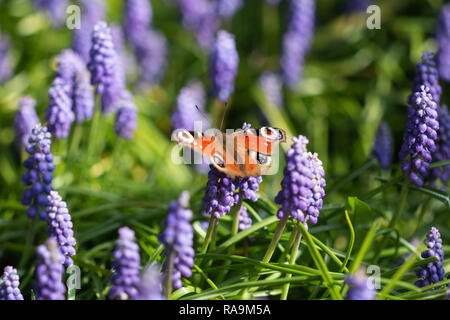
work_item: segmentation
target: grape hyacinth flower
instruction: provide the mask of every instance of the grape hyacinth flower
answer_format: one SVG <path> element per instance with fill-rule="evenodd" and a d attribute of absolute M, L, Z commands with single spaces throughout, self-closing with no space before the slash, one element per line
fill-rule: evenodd
<path fill-rule="evenodd" d="M 217 15 L 216 4 L 207 0 L 177 0 L 177 1 L 182 18 L 184 27 L 194 32 L 197 40 L 202 49 L 208 52 L 214 42 L 215 33 L 219 27 L 220 23 Z"/>
<path fill-rule="evenodd" d="M 282 83 L 282 77 L 276 73 L 270 72 L 264 72 L 259 79 L 259 85 L 261 90 L 264 94 L 266 101 L 273 105 L 280 108 L 283 104 Z"/>
<path fill-rule="evenodd" d="M 350 287 L 344 300 L 374 300 L 376 293 L 374 289 L 369 286 L 368 280 L 365 275 L 361 272 L 357 272 L 354 276 L 349 276 L 345 279 L 345 283 Z"/>
<path fill-rule="evenodd" d="M 26 150 L 30 157 L 24 161 L 24 166 L 28 171 L 22 175 L 22 183 L 29 188 L 24 191 L 22 199 L 22 204 L 29 207 L 26 212 L 29 217 L 33 218 L 38 214 L 41 220 L 46 220 L 46 212 L 42 208 L 47 206 L 48 202 L 47 197 L 52 189 L 53 172 L 55 168 L 53 161 L 53 156 L 51 152 L 51 135 L 46 128 L 38 124 L 32 130 Z"/>
<path fill-rule="evenodd" d="M 47 231 L 49 236 L 56 239 L 61 253 L 65 256 L 64 265 L 68 267 L 72 265 L 73 263 L 71 256 L 75 255 L 75 249 L 76 241 L 74 237 L 73 224 L 71 220 L 71 216 L 68 210 L 66 202 L 63 201 L 57 191 L 51 191 L 48 197 L 48 204 L 46 209 L 48 226 Z"/>
<path fill-rule="evenodd" d="M 37 255 L 37 265 L 35 273 L 35 284 L 34 289 L 36 297 L 36 300 L 64 300 L 65 298 L 66 288 L 62 281 L 64 272 L 64 268 L 63 264 L 65 259 L 63 255 L 60 251 L 56 241 L 54 238 L 49 238 L 45 243 L 37 247 L 36 251 Z"/>
<path fill-rule="evenodd" d="M 428 178 L 430 163 L 432 159 L 432 154 L 436 149 L 437 131 L 439 130 L 438 113 L 438 108 L 436 103 L 430 93 L 427 87 L 421 86 L 420 91 L 414 92 L 412 102 L 407 111 L 407 121 L 404 135 L 404 139 L 399 156 L 403 161 L 402 166 L 402 170 L 416 186 L 421 187 L 424 183 L 424 179 Z"/>
<path fill-rule="evenodd" d="M 389 126 L 386 121 L 382 121 L 379 126 L 376 134 L 373 148 L 372 152 L 372 156 L 373 156 L 379 161 L 380 167 L 384 170 L 388 169 L 392 162 L 392 156 L 393 144 L 391 131 Z"/>
<path fill-rule="evenodd" d="M 140 39 L 135 49 L 136 58 L 140 68 L 140 85 L 147 84 L 158 84 L 162 79 L 166 70 L 167 65 L 168 47 L 167 40 L 164 35 L 160 32 L 152 30 L 147 30 Z"/>
<path fill-rule="evenodd" d="M 2 34 L 0 30 L 0 84 L 2 84 L 9 80 L 11 77 L 13 72 L 12 67 L 12 65 L 9 54 L 10 50 L 10 43 L 9 38 L 8 38 L 3 34 Z"/>
<path fill-rule="evenodd" d="M 442 105 L 438 112 L 439 125 L 438 136 L 436 143 L 436 150 L 432 154 L 432 162 L 436 162 L 448 160 L 450 159 L 450 115 L 448 109 L 446 105 Z M 450 176 L 450 165 L 444 165 L 446 166 L 437 167 L 430 170 L 430 185 L 436 188 L 436 181 L 438 178 L 441 182 L 441 186 L 442 190 L 446 190 L 445 186 L 446 186 L 449 180 Z"/>
<path fill-rule="evenodd" d="M 186 191 L 183 191 L 177 200 L 170 203 L 167 216 L 164 222 L 164 230 L 159 237 L 160 242 L 164 244 L 166 257 L 166 261 L 163 266 L 165 270 L 165 277 L 169 276 L 167 273 L 169 268 L 170 260 L 173 259 L 173 269 L 170 277 L 174 289 L 178 289 L 182 287 L 181 277 L 189 278 L 192 274 L 191 268 L 194 266 L 194 257 L 195 253 L 193 247 L 193 228 L 190 222 L 193 214 L 189 207 L 190 194 Z"/>
<path fill-rule="evenodd" d="M 325 195 L 324 188 L 326 184 L 324 177 L 324 172 L 322 164 L 316 153 L 308 152 L 306 147 L 309 142 L 306 137 L 300 135 L 297 137 L 292 137 L 293 143 L 290 149 L 286 153 L 286 165 L 284 171 L 284 177 L 281 183 L 282 188 L 275 198 L 275 202 L 281 206 L 277 213 L 278 218 L 282 219 L 289 215 L 294 219 L 303 223 L 306 227 L 309 220 L 313 225 L 317 223 L 319 212 L 323 203 L 322 199 Z"/>
<path fill-rule="evenodd" d="M 218 170 L 212 165 L 210 165 L 210 170 L 208 174 L 208 179 L 205 193 L 203 201 L 203 209 L 202 215 L 212 215 L 218 219 L 227 214 L 235 203 L 234 193 L 236 189 L 236 186 L 230 176 Z"/>
<path fill-rule="evenodd" d="M 436 33 L 436 38 L 439 45 L 439 49 L 437 53 L 437 62 L 440 76 L 444 81 L 449 82 L 450 80 L 450 4 L 446 4 L 442 6 L 438 21 Z"/>
<path fill-rule="evenodd" d="M 233 35 L 223 30 L 219 30 L 216 39 L 210 58 L 210 75 L 213 86 L 213 93 L 218 99 L 224 103 L 227 102 L 234 90 L 234 79 L 238 71 L 239 57 L 236 48 L 235 39 Z"/>
<path fill-rule="evenodd" d="M 19 287 L 20 283 L 19 276 L 16 269 L 10 266 L 6 266 L 4 269 L 4 272 L 1 278 L 2 281 L 0 285 L 0 300 L 24 300 Z"/>
<path fill-rule="evenodd" d="M 34 0 L 34 4 L 37 9 L 44 11 L 50 15 L 51 19 L 52 25 L 56 27 L 63 27 L 66 17 L 66 10 L 69 5 L 69 0 Z"/>
<path fill-rule="evenodd" d="M 123 96 L 118 103 L 119 105 L 116 116 L 115 125 L 115 132 L 119 135 L 128 140 L 131 140 L 137 127 L 137 108 L 132 99 L 130 92 L 125 92 Z"/>
<path fill-rule="evenodd" d="M 239 218 L 239 226 L 238 230 L 241 231 L 243 231 L 251 227 L 252 225 L 252 220 L 248 213 L 247 208 L 245 205 L 241 206 Z"/>
<path fill-rule="evenodd" d="M 202 131 L 210 126 L 210 121 L 208 121 L 202 113 L 205 109 L 206 95 L 203 84 L 198 80 L 193 80 L 180 90 L 176 100 L 177 104 L 171 118 L 173 129 L 185 129 L 190 131 L 194 130 L 194 122 L 198 121 L 207 122 L 199 129 Z"/>
<path fill-rule="evenodd" d="M 290 89 L 294 89 L 296 84 L 301 80 L 304 61 L 305 57 L 309 50 L 311 45 L 311 41 L 313 37 L 315 18 L 315 4 L 314 0 L 290 0 L 290 17 L 287 31 L 283 37 L 283 53 L 281 59 L 281 67 L 283 74 L 283 78 L 285 83 Z"/>
<path fill-rule="evenodd" d="M 117 62 L 115 66 L 115 70 L 114 75 L 110 84 L 105 89 L 101 96 L 101 108 L 103 115 L 107 115 L 118 110 L 120 98 L 126 93 L 126 76 L 124 67 L 122 59 L 117 59 Z"/>
<path fill-rule="evenodd" d="M 428 249 L 422 252 L 421 257 L 424 258 L 437 257 L 440 259 L 437 261 L 431 262 L 425 265 L 422 265 L 420 269 L 416 272 L 417 278 L 422 278 L 415 282 L 416 287 L 423 287 L 439 282 L 443 280 L 445 275 L 445 271 L 443 267 L 444 253 L 442 249 L 442 241 L 441 236 L 437 228 L 432 227 L 425 240 L 424 241 Z"/>
<path fill-rule="evenodd" d="M 157 266 L 152 265 L 145 268 L 141 275 L 140 282 L 138 288 L 139 294 L 136 300 L 166 300 L 162 293 L 162 278 L 160 274 Z"/>
<path fill-rule="evenodd" d="M 19 101 L 19 109 L 16 114 L 14 120 L 14 126 L 16 138 L 17 143 L 26 147 L 28 144 L 29 138 L 31 134 L 32 129 L 39 123 L 39 119 L 37 115 L 35 110 L 36 102 L 31 96 L 23 96 Z"/>
<path fill-rule="evenodd" d="M 68 48 L 56 57 L 57 65 L 57 71 L 56 75 L 66 81 L 68 88 L 68 94 L 71 101 L 71 108 L 74 114 L 77 123 L 81 123 L 92 118 L 95 104 L 94 95 L 90 82 L 90 75 L 82 58 L 80 55 Z"/>
<path fill-rule="evenodd" d="M 91 73 L 91 84 L 96 86 L 96 91 L 100 96 L 113 81 L 115 76 L 117 60 L 117 54 L 114 47 L 111 31 L 105 21 L 99 21 L 94 27 L 91 39 L 92 43 L 90 51 L 90 59 L 88 64 L 88 68 Z"/>
<path fill-rule="evenodd" d="M 81 24 L 79 29 L 74 29 L 73 31 L 72 46 L 73 50 L 79 54 L 86 63 L 89 61 L 89 53 L 91 45 L 91 35 L 95 24 L 100 21 L 104 20 L 106 15 L 105 12 L 105 4 L 104 0 L 78 0 L 80 6 L 81 4 Z"/>
<path fill-rule="evenodd" d="M 413 83 L 412 93 L 409 98 L 409 102 L 410 104 L 414 103 L 414 92 L 420 91 L 422 85 L 429 88 L 430 92 L 429 92 L 439 107 L 440 102 L 440 98 L 442 91 L 441 87 L 439 84 L 439 77 L 434 55 L 433 52 L 425 51 L 423 53 L 421 61 L 417 64 L 415 77 Z"/>
<path fill-rule="evenodd" d="M 217 4 L 218 15 L 221 17 L 226 18 L 231 18 L 234 14 L 235 12 L 241 8 L 243 4 L 243 0 L 219 0 Z"/>
<path fill-rule="evenodd" d="M 140 281 L 139 273 L 140 261 L 139 247 L 135 241 L 135 234 L 133 230 L 127 227 L 123 227 L 118 230 L 119 236 L 113 255 L 114 259 L 112 267 L 114 272 L 110 280 L 112 285 L 108 295 L 110 299 L 128 300 L 130 298 L 135 300 L 138 296 L 138 288 Z"/>
<path fill-rule="evenodd" d="M 66 81 L 62 78 L 56 77 L 53 81 L 48 93 L 49 93 L 49 104 L 46 110 L 45 119 L 47 122 L 49 131 L 58 139 L 63 138 L 63 139 L 67 138 L 70 132 L 71 124 L 75 120 L 75 116 L 72 110 L 72 102 L 69 96 L 69 87 Z"/>
<path fill-rule="evenodd" d="M 151 4 L 149 0 L 125 0 L 124 19 L 124 26 L 125 34 L 127 35 L 129 43 L 135 46 L 140 44 L 142 37 L 150 26 L 152 19 L 152 9 Z"/>

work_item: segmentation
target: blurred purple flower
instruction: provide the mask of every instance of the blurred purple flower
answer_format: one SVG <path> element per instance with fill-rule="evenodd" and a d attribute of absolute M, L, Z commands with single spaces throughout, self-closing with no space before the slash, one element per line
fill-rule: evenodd
<path fill-rule="evenodd" d="M 235 12 L 241 8 L 243 4 L 243 0 L 218 0 L 217 7 L 219 17 L 230 18 L 234 15 Z"/>
<path fill-rule="evenodd" d="M 69 87 L 66 81 L 62 78 L 56 77 L 53 81 L 51 86 L 48 91 L 49 95 L 49 104 L 46 110 L 45 119 L 47 122 L 49 131 L 58 139 L 66 139 L 69 135 L 72 122 L 75 120 L 75 116 L 72 110 L 72 102 L 69 93 Z"/>
<path fill-rule="evenodd" d="M 112 285 L 108 294 L 110 299 L 117 299 L 121 300 L 136 299 L 138 296 L 138 288 L 140 281 L 139 271 L 140 261 L 139 247 L 135 241 L 135 234 L 133 230 L 127 227 L 123 227 L 118 230 L 119 238 L 116 244 L 113 255 L 114 261 L 112 267 L 114 273 L 112 275 L 110 280 Z"/>
<path fill-rule="evenodd" d="M 259 79 L 259 86 L 265 97 L 266 101 L 273 105 L 277 107 L 282 107 L 283 105 L 282 79 L 282 78 L 279 74 L 271 72 L 264 72 Z"/>
<path fill-rule="evenodd" d="M 86 63 L 89 61 L 89 53 L 91 45 L 91 37 L 94 26 L 97 22 L 104 20 L 106 15 L 105 12 L 105 4 L 104 0 L 79 0 L 78 2 L 81 7 L 81 24 L 80 29 L 74 29 L 73 31 L 72 46 L 73 50 L 79 54 Z"/>
<path fill-rule="evenodd" d="M 35 282 L 34 291 L 36 296 L 36 300 L 65 300 L 66 288 L 62 281 L 63 280 L 64 268 L 63 264 L 65 259 L 58 247 L 56 240 L 53 238 L 49 238 L 45 243 L 37 247 L 36 251 L 37 255 L 37 265 L 35 273 Z"/>
<path fill-rule="evenodd" d="M 243 231 L 251 227 L 252 225 L 252 220 L 248 213 L 247 208 L 244 204 L 243 206 L 242 204 L 239 217 L 239 226 L 238 230 L 241 231 Z"/>
<path fill-rule="evenodd" d="M 403 142 L 399 156 L 402 161 L 402 170 L 416 186 L 421 187 L 429 174 L 430 163 L 432 160 L 432 154 L 436 149 L 437 131 L 439 130 L 438 113 L 438 107 L 427 87 L 422 86 L 420 90 L 413 93 L 414 99 L 412 97 L 409 99 L 411 103 L 407 110 L 407 119 Z"/>
<path fill-rule="evenodd" d="M 281 59 L 281 67 L 285 84 L 293 90 L 302 77 L 304 59 L 310 48 L 314 30 L 315 16 L 315 4 L 314 0 L 290 0 L 290 14 L 288 27 L 284 36 L 283 37 L 283 53 Z"/>
<path fill-rule="evenodd" d="M 177 200 L 170 203 L 167 216 L 164 222 L 164 231 L 159 235 L 159 240 L 164 244 L 166 256 L 166 261 L 163 267 L 167 271 L 167 259 L 173 254 L 173 271 L 171 275 L 171 279 L 174 289 L 178 289 L 182 287 L 181 277 L 189 278 L 192 274 L 191 268 L 194 266 L 194 257 L 195 253 L 193 247 L 193 228 L 190 222 L 193 214 L 189 207 L 190 194 L 186 191 L 183 191 Z"/>
<path fill-rule="evenodd" d="M 167 65 L 168 47 L 167 39 L 165 37 L 162 33 L 154 30 L 147 30 L 142 36 L 138 44 L 136 44 L 135 51 L 136 59 L 140 68 L 140 84 L 158 84 L 162 79 L 166 70 Z"/>
<path fill-rule="evenodd" d="M 437 54 L 437 62 L 439 70 L 439 74 L 441 78 L 447 82 L 450 82 L 450 4 L 446 4 L 442 6 L 439 16 L 437 25 L 436 36 L 439 46 L 439 50 Z"/>
<path fill-rule="evenodd" d="M 31 133 L 33 128 L 39 123 L 39 119 L 37 115 L 35 110 L 36 102 L 31 96 L 23 96 L 19 101 L 19 109 L 16 114 L 14 120 L 14 126 L 17 144 L 27 147 Z"/>
<path fill-rule="evenodd" d="M 115 132 L 119 135 L 128 140 L 131 140 L 137 127 L 137 108 L 133 101 L 133 97 L 129 92 L 125 92 L 119 100 L 115 122 Z"/>
<path fill-rule="evenodd" d="M 147 267 L 143 271 L 141 275 L 140 280 L 138 287 L 139 294 L 136 300 L 166 300 L 162 293 L 162 278 L 156 265 L 152 265 Z"/>
<path fill-rule="evenodd" d="M 54 27 L 63 27 L 66 17 L 66 10 L 70 3 L 68 0 L 34 0 L 34 5 L 38 10 L 42 10 L 49 14 L 51 18 L 51 22 Z"/>
<path fill-rule="evenodd" d="M 350 287 L 344 300 L 374 300 L 376 293 L 375 289 L 369 287 L 368 280 L 365 275 L 361 272 L 357 272 L 354 276 L 349 276 L 345 279 L 345 283 Z"/>
<path fill-rule="evenodd" d="M 16 269 L 10 266 L 6 266 L 4 269 L 4 273 L 1 277 L 0 292 L 0 300 L 24 300 L 19 288 L 20 282 L 19 276 Z"/>
<path fill-rule="evenodd" d="M 135 46 L 140 45 L 143 40 L 142 38 L 145 34 L 147 30 L 150 26 L 152 21 L 152 9 L 151 4 L 149 0 L 125 0 L 124 18 L 124 22 L 123 22 L 125 33 L 130 44 Z"/>
<path fill-rule="evenodd" d="M 381 168 L 385 170 L 388 169 L 392 162 L 393 143 L 391 131 L 389 126 L 386 121 L 382 121 L 380 124 L 376 133 L 372 154 L 378 161 Z"/>
<path fill-rule="evenodd" d="M 228 101 L 234 90 L 234 81 L 238 70 L 239 58 L 235 43 L 235 39 L 233 35 L 223 30 L 219 30 L 217 34 L 216 41 L 212 50 L 210 60 L 210 75 L 213 86 L 213 94 L 224 103 Z"/>
<path fill-rule="evenodd" d="M 347 0 L 346 3 L 346 12 L 350 13 L 357 12 L 366 12 L 367 7 L 372 3 L 376 1 L 372 0 Z"/>
<path fill-rule="evenodd" d="M 2 84 L 9 80 L 11 77 L 13 72 L 10 57 L 10 39 L 0 32 L 0 84 Z"/>

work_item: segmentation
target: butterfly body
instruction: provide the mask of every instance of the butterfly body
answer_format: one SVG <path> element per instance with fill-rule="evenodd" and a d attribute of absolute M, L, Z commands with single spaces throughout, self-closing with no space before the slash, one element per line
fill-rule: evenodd
<path fill-rule="evenodd" d="M 182 129 L 178 129 L 173 133 L 172 138 L 181 146 L 187 147 L 210 159 L 210 161 L 218 170 L 227 174 L 233 178 L 238 177 L 260 176 L 266 174 L 272 165 L 272 156 L 280 144 L 286 141 L 286 135 L 284 130 L 270 127 L 263 127 L 258 129 L 251 128 L 244 130 L 240 129 L 229 133 L 225 133 L 215 129 L 210 129 L 203 133 L 196 131 L 189 131 Z"/>

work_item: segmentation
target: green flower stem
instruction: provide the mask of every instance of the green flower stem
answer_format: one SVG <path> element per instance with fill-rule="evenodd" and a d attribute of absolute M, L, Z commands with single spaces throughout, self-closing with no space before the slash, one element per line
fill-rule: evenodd
<path fill-rule="evenodd" d="M 425 214 L 428 210 L 430 206 L 432 197 L 430 195 L 422 206 L 416 226 L 415 230 L 417 231 L 417 230 L 421 225 Z"/>
<path fill-rule="evenodd" d="M 262 260 L 263 263 L 268 263 L 270 260 L 278 244 L 286 225 L 288 220 L 289 215 L 287 215 L 282 219 L 280 220 L 275 231 L 274 235 L 264 256 Z M 256 281 L 260 278 L 258 274 L 250 279 L 250 281 Z"/>
<path fill-rule="evenodd" d="M 404 182 L 402 186 L 400 197 L 395 211 L 389 223 L 388 228 L 392 228 L 395 227 L 397 221 L 401 213 L 404 209 L 406 202 L 409 189 L 410 182 L 409 175 L 406 175 L 405 178 Z M 389 238 L 388 235 L 390 233 L 386 233 L 383 237 L 382 241 L 379 247 L 378 248 L 374 258 L 374 263 L 377 263 L 382 249 L 385 247 Z"/>
<path fill-rule="evenodd" d="M 82 133 L 83 129 L 82 124 L 77 123 L 74 128 L 73 133 L 71 137 L 71 141 L 70 143 L 68 155 L 72 155 L 78 150 L 82 135 Z"/>
<path fill-rule="evenodd" d="M 20 261 L 18 269 L 22 269 L 25 265 L 26 264 L 30 254 L 31 249 L 33 244 L 36 227 L 37 221 L 37 215 L 31 220 L 27 235 L 25 247 L 22 257 Z"/>
<path fill-rule="evenodd" d="M 171 276 L 173 272 L 173 266 L 174 254 L 173 250 L 170 250 L 170 252 L 167 258 L 167 267 L 165 272 L 164 289 L 164 293 L 166 298 L 169 299 L 172 289 L 172 283 Z"/>
<path fill-rule="evenodd" d="M 279 263 L 283 262 L 286 258 L 287 254 L 291 249 L 295 239 L 295 235 L 296 235 L 295 231 L 292 231 L 289 239 L 287 244 L 286 245 L 285 249 L 282 254 L 278 260 Z"/>
<path fill-rule="evenodd" d="M 206 253 L 211 240 L 212 234 L 214 227 L 216 218 L 212 215 L 211 216 L 209 223 L 208 228 L 205 239 L 203 245 L 201 249 L 201 253 Z"/>
<path fill-rule="evenodd" d="M 88 138 L 88 144 L 87 149 L 88 159 L 92 158 L 94 154 L 96 145 L 98 128 L 101 116 L 100 102 L 100 98 L 97 98 L 97 107 L 95 108 L 93 118 L 92 118 L 90 130 Z"/>
<path fill-rule="evenodd" d="M 217 219 L 215 219 L 213 227 L 214 227 L 213 229 L 212 236 L 211 240 L 210 251 L 215 251 L 216 245 L 216 241 L 218 226 L 219 220 Z"/>
<path fill-rule="evenodd" d="M 294 265 L 297 257 L 298 251 L 302 236 L 301 235 L 301 234 L 296 227 L 293 232 L 294 236 L 294 242 L 293 244 L 289 262 L 289 265 Z M 283 285 L 282 293 L 280 299 L 281 300 L 286 300 L 288 295 L 290 285 L 289 281 Z M 286 278 L 291 278 L 292 274 L 288 273 L 290 274 L 286 274 Z"/>
<path fill-rule="evenodd" d="M 239 222 L 240 212 L 242 208 L 243 204 L 242 200 L 243 196 L 243 194 L 240 190 L 240 199 L 238 203 L 234 208 L 233 220 L 232 222 L 231 233 L 231 237 L 235 236 L 238 232 L 239 226 Z M 218 276 L 217 283 L 222 283 L 228 272 L 228 268 L 225 268 L 222 273 Z M 235 244 L 232 244 L 228 249 L 228 255 L 232 255 L 235 249 Z M 225 266 L 229 266 L 231 263 L 230 259 L 229 260 L 225 262 Z"/>

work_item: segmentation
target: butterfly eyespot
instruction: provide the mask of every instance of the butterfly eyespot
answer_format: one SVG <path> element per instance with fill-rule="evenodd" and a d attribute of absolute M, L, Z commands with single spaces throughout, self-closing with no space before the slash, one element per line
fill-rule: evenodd
<path fill-rule="evenodd" d="M 213 159 L 214 163 L 223 168 L 225 167 L 224 161 L 222 157 L 220 155 L 216 154 L 213 157 Z"/>
<path fill-rule="evenodd" d="M 263 127 L 259 129 L 259 131 L 260 135 L 266 138 L 273 140 L 278 140 L 282 139 L 283 135 L 282 134 L 278 129 L 270 127 Z"/>
<path fill-rule="evenodd" d="M 269 158 L 268 156 L 261 153 L 257 153 L 257 160 L 259 164 L 264 164 L 268 162 Z"/>
<path fill-rule="evenodd" d="M 194 138 L 190 132 L 185 130 L 180 130 L 173 133 L 176 141 L 179 143 L 184 144 L 188 144 L 192 143 L 195 139 Z"/>

